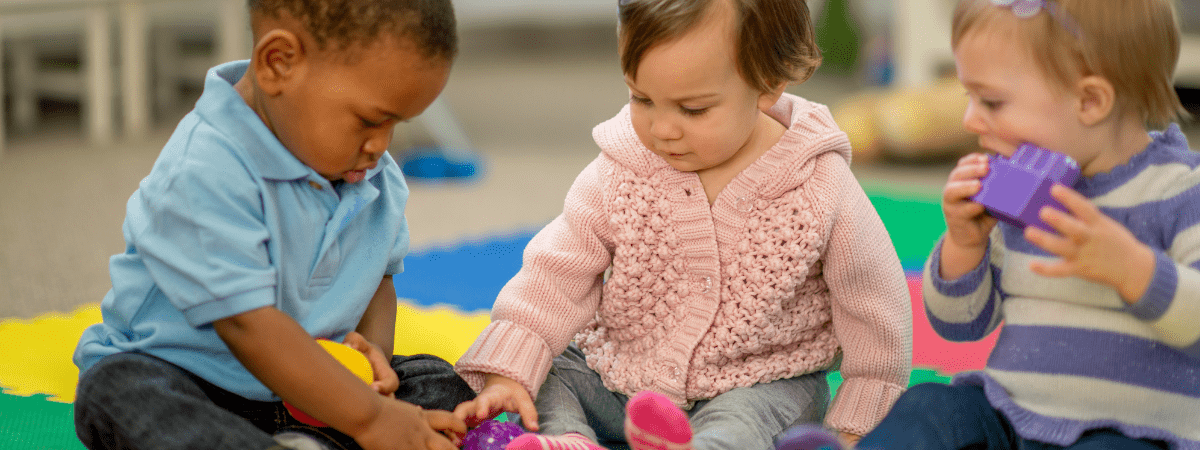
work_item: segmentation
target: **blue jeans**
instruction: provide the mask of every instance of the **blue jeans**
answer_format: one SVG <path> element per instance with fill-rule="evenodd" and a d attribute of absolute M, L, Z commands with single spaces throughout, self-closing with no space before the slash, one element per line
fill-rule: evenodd
<path fill-rule="evenodd" d="M 772 450 L 774 437 L 793 425 L 822 422 L 829 400 L 829 390 L 825 371 L 731 390 L 712 399 L 699 401 L 687 412 L 693 431 L 693 443 L 696 450 L 726 449 L 731 450 Z M 555 358 L 547 379 L 541 387 L 535 405 L 538 411 L 541 434 L 558 435 L 570 432 L 580 433 L 611 449 L 628 449 L 624 435 L 625 405 L 629 397 L 607 390 L 597 373 L 587 366 L 583 353 L 572 344 L 563 354 Z"/>
<path fill-rule="evenodd" d="M 77 436 L 88 449 L 279 449 L 272 436 L 285 431 L 297 431 L 310 436 L 333 449 L 355 450 L 360 448 L 350 437 L 331 428 L 315 428 L 293 419 L 281 402 L 252 401 L 227 391 L 167 361 L 141 353 L 119 353 L 104 358 L 82 374 L 79 381 L 74 409 Z M 401 381 L 396 398 L 430 409 L 452 410 L 458 403 L 474 398 L 474 393 L 465 382 L 455 374 L 450 364 L 432 355 L 418 355 L 410 357 L 393 356 L 391 363 Z"/>
<path fill-rule="evenodd" d="M 1166 449 L 1166 445 L 1158 442 L 1133 439 L 1109 429 L 1094 430 L 1083 435 L 1075 444 L 1065 447 L 1024 439 L 1017 435 L 1009 421 L 989 403 L 981 386 L 953 386 L 937 383 L 923 383 L 912 387 L 900 397 L 888 414 L 876 428 L 862 438 L 857 447 L 861 450 L 910 449 L 941 450 L 1056 450 L 1060 449 L 1083 450 L 1135 450 Z"/>

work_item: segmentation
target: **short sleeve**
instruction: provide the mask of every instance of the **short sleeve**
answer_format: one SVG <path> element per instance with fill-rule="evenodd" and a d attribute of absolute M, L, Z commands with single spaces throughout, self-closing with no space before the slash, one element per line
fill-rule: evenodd
<path fill-rule="evenodd" d="M 204 161 L 186 158 L 167 164 L 160 163 L 142 183 L 129 204 L 129 226 L 135 249 L 141 256 L 157 287 L 185 317 L 190 325 L 197 326 L 275 303 L 276 270 L 268 253 L 267 244 L 270 234 L 264 220 L 263 202 L 260 188 L 243 165 L 230 155 L 206 151 Z"/>

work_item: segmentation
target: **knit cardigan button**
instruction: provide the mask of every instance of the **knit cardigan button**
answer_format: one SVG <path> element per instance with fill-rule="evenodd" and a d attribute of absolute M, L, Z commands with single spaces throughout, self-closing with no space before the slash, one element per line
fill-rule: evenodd
<path fill-rule="evenodd" d="M 740 212 L 747 213 L 753 210 L 753 204 L 751 200 L 744 196 L 740 196 L 736 198 L 734 206 L 736 210 Z"/>
<path fill-rule="evenodd" d="M 700 288 L 701 293 L 707 293 L 711 290 L 712 286 L 712 278 L 709 276 L 705 276 L 699 280 Z"/>

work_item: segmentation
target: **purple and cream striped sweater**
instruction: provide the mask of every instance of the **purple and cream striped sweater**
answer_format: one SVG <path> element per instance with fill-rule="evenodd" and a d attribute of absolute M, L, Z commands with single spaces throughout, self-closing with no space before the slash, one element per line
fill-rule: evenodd
<path fill-rule="evenodd" d="M 925 267 L 924 284 L 926 311 L 935 330 L 948 341 L 978 340 L 1005 322 L 984 371 L 958 375 L 953 383 L 983 386 L 992 406 L 1004 414 L 1023 438 L 1065 446 L 1073 443 L 1087 430 L 1112 427 L 1131 437 L 1168 441 L 1173 449 L 1200 449 L 1200 153 L 1191 151 L 1177 125 L 1163 132 L 1152 132 L 1153 143 L 1125 164 L 1105 173 L 1082 179 L 1073 187 L 1157 253 L 1154 277 L 1145 295 L 1134 305 L 1126 305 L 1112 287 L 1077 278 L 1046 278 L 1030 271 L 1030 261 L 1055 258 L 1024 239 L 1021 229 L 1002 223 L 993 230 L 988 254 L 978 268 L 954 281 L 938 278 L 940 242 Z"/>

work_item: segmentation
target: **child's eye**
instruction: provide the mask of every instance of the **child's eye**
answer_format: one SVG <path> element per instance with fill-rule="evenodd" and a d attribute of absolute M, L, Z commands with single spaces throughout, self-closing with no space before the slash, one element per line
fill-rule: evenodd
<path fill-rule="evenodd" d="M 1003 104 L 1003 102 L 995 100 L 987 100 L 981 99 L 980 102 L 983 106 L 990 110 L 994 111 L 1000 108 Z"/>
<path fill-rule="evenodd" d="M 640 97 L 635 95 L 631 95 L 630 98 L 632 102 L 647 105 L 652 105 L 652 104 L 651 100 L 645 97 Z"/>
<path fill-rule="evenodd" d="M 374 128 L 379 126 L 382 125 L 382 122 L 376 122 L 368 120 L 364 118 L 361 118 L 362 125 L 366 128 Z"/>
<path fill-rule="evenodd" d="M 706 107 L 704 108 L 694 108 L 696 109 L 691 108 L 681 107 L 680 109 L 684 115 L 691 116 L 698 116 L 702 115 L 710 109 Z"/>

